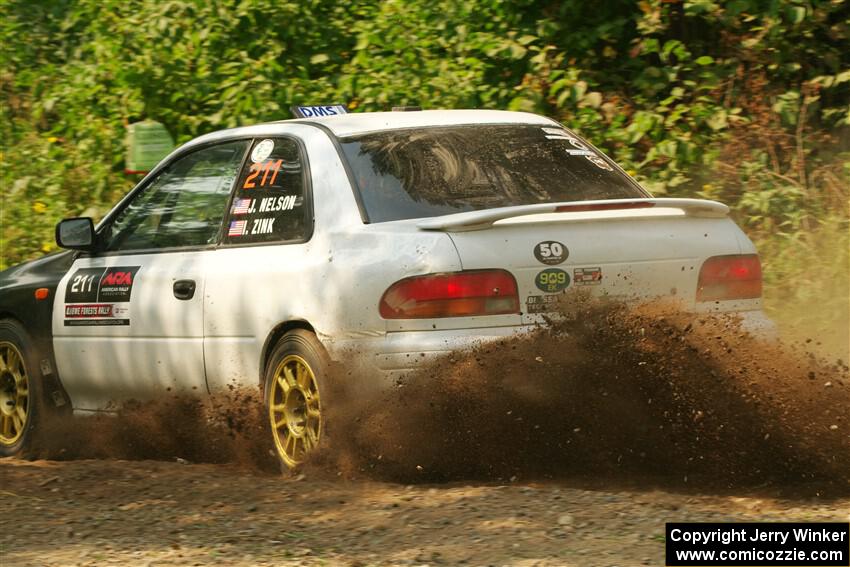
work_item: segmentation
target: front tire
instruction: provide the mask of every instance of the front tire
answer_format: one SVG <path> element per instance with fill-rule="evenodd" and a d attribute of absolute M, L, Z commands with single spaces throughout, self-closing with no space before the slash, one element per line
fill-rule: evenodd
<path fill-rule="evenodd" d="M 0 320 L 0 456 L 17 456 L 28 452 L 33 448 L 36 427 L 39 423 L 41 405 L 41 383 L 36 374 L 38 370 L 34 348 L 31 339 L 23 327 L 14 320 Z"/>
<path fill-rule="evenodd" d="M 328 356 L 314 334 L 302 329 L 296 329 L 285 334 L 274 347 L 265 371 L 264 400 L 277 456 L 283 465 L 290 469 L 298 467 L 320 443 L 324 434 L 324 421 L 323 406 L 326 406 L 328 389 L 326 385 L 329 366 Z"/>

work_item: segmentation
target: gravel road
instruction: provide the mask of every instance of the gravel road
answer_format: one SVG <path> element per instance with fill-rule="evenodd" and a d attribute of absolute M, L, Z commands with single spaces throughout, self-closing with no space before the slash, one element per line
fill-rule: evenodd
<path fill-rule="evenodd" d="M 593 486 L 586 482 L 414 485 L 277 476 L 225 465 L 123 460 L 31 461 L 0 459 L 0 483 L 4 512 L 0 517 L 0 546 L 3 566 L 130 565 L 509 565 L 618 566 L 663 565 L 665 521 L 850 521 L 850 499 L 792 498 L 766 494 L 714 492 L 627 487 L 617 488 Z"/>
<path fill-rule="evenodd" d="M 850 521 L 850 372 L 846 352 L 821 360 L 801 347 L 762 342 L 726 319 L 679 320 L 653 311 L 584 304 L 550 327 L 528 337 L 505 340 L 428 365 L 382 397 L 363 399 L 344 389 L 330 406 L 325 444 L 296 475 L 277 473 L 259 393 L 235 391 L 203 402 L 175 397 L 124 406 L 117 417 L 101 416 L 45 424 L 48 442 L 32 460 L 0 458 L 0 565 L 523 565 L 605 566 L 664 565 L 664 523 L 676 521 Z M 357 377 L 342 367 L 332 384 L 357 383 Z"/>

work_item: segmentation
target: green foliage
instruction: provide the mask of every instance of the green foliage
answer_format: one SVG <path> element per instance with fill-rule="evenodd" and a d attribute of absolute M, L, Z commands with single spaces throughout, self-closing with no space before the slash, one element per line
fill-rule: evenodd
<path fill-rule="evenodd" d="M 815 350 L 825 355 L 839 356 L 846 364 L 850 351 L 850 232 L 845 211 L 842 219 L 841 213 L 822 218 L 817 230 L 784 231 L 772 236 L 760 235 L 755 238 L 763 263 L 766 312 L 781 325 L 787 337 L 800 340 L 813 339 Z"/>
<path fill-rule="evenodd" d="M 2 122 L 0 268 L 51 249 L 52 225 L 62 217 L 79 214 L 101 216 L 134 182 L 122 174 L 124 126 L 147 117 L 164 123 L 179 143 L 215 129 L 289 117 L 289 106 L 312 102 L 346 102 L 356 110 L 381 110 L 394 105 L 417 104 L 427 108 L 483 107 L 531 111 L 556 117 L 604 149 L 655 194 L 701 196 L 726 201 L 753 238 L 762 243 L 767 267 L 788 260 L 823 225 L 846 227 L 850 193 L 850 5 L 849 0 L 697 0 L 585 1 L 483 0 L 387 1 L 157 0 L 0 0 Z"/>

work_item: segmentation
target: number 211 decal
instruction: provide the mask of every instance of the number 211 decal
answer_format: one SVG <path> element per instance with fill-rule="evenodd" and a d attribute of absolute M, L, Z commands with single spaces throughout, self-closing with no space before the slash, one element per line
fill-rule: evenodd
<path fill-rule="evenodd" d="M 242 189 L 251 189 L 257 187 L 255 181 L 261 172 L 264 174 L 259 182 L 259 187 L 263 187 L 267 185 L 274 185 L 275 180 L 282 165 L 282 160 L 273 161 L 269 161 L 262 163 L 255 163 L 251 165 L 249 169 L 250 173 L 243 183 Z M 271 177 L 269 179 L 269 173 L 272 173 Z"/>

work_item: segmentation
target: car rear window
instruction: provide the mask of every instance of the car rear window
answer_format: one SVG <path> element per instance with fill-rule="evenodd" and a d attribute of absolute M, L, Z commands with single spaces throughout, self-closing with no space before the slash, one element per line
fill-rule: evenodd
<path fill-rule="evenodd" d="M 371 223 L 436 216 L 454 213 L 509 206 L 555 202 L 644 197 L 646 193 L 608 159 L 564 128 L 515 125 L 474 125 L 393 130 L 346 137 L 340 140 Z"/>

